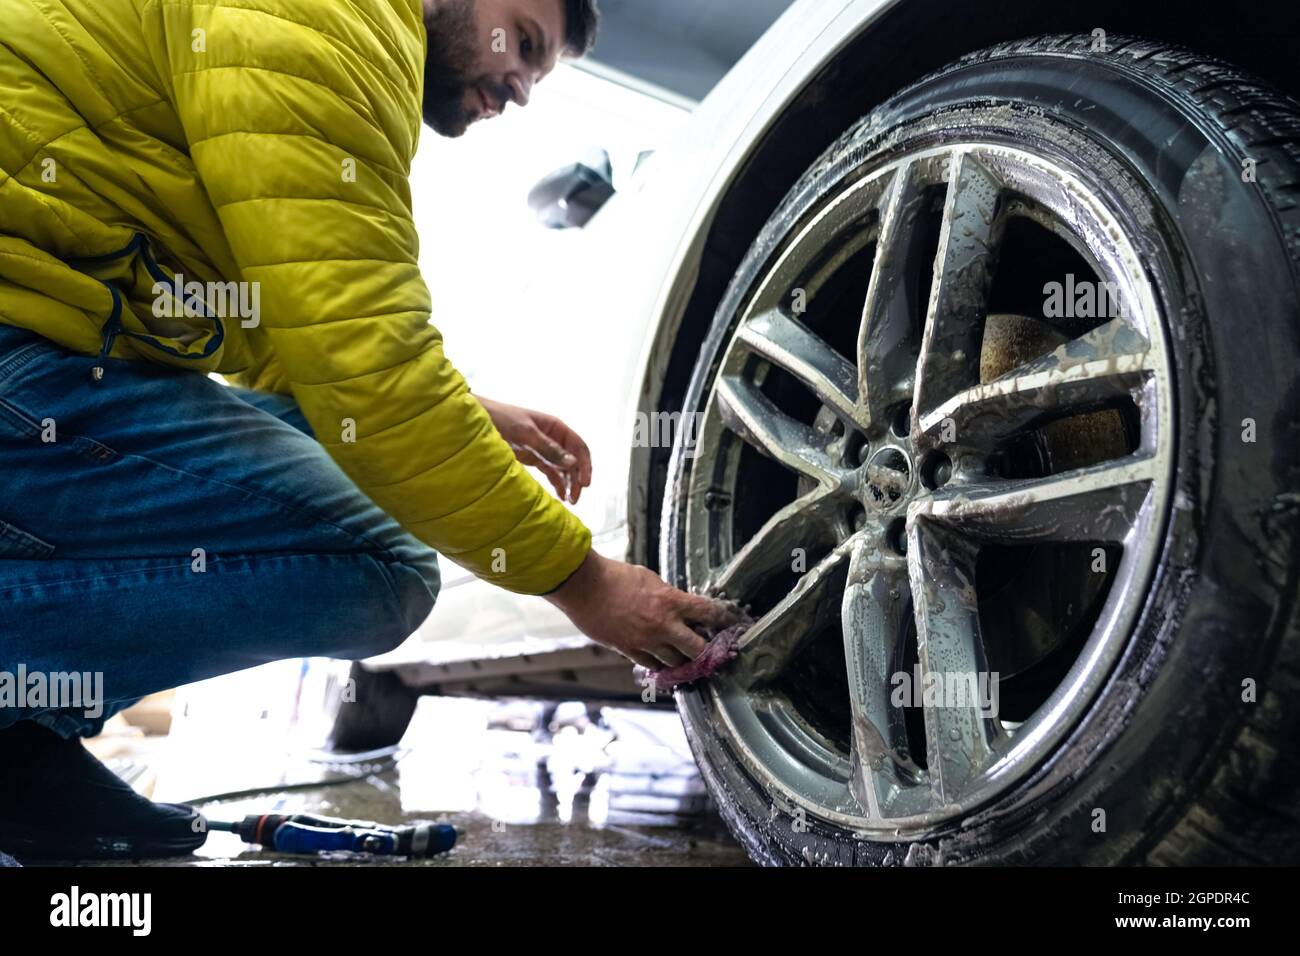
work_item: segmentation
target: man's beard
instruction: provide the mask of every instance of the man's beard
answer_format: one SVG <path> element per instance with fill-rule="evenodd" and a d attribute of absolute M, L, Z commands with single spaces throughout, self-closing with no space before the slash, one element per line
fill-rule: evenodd
<path fill-rule="evenodd" d="M 441 136 L 460 137 L 477 116 L 474 112 L 464 107 L 465 94 L 472 83 L 471 74 L 477 59 L 477 39 L 472 0 L 447 0 L 426 16 L 427 54 L 424 72 L 423 120 Z"/>

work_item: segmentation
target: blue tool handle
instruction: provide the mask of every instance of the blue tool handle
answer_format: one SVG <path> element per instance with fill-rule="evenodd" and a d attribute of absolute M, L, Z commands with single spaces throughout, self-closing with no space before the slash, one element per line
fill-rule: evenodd
<path fill-rule="evenodd" d="M 457 833 L 453 826 L 446 824 L 428 824 L 415 828 L 404 828 L 412 833 L 398 839 L 401 852 L 424 857 L 432 856 L 451 850 L 456 843 Z"/>
<path fill-rule="evenodd" d="M 344 851 L 383 854 L 393 854 L 397 851 L 395 834 L 372 830 L 357 830 L 350 828 L 323 828 L 289 821 L 282 824 L 276 829 L 274 837 L 274 850 L 287 853 L 310 853 L 330 851 Z"/>

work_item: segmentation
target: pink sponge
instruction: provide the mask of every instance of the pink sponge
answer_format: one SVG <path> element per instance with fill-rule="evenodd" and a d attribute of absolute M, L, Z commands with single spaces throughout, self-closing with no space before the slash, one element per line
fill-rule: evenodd
<path fill-rule="evenodd" d="M 647 675 L 656 693 L 667 693 L 676 687 L 714 676 L 739 653 L 739 639 L 752 625 L 753 621 L 744 621 L 716 633 L 701 653 L 693 660 L 685 664 L 651 673 L 642 668 L 636 668 L 638 676 Z"/>

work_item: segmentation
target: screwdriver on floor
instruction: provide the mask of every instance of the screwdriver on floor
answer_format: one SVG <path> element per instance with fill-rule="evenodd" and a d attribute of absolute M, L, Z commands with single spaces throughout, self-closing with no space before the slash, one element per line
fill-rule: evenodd
<path fill-rule="evenodd" d="M 456 841 L 456 830 L 448 824 L 421 824 L 393 827 L 365 821 L 343 820 L 304 814 L 282 815 L 248 815 L 238 823 L 207 821 L 209 831 L 234 832 L 246 842 L 284 853 L 315 853 L 329 851 L 345 851 L 378 855 L 429 857 L 451 850 Z"/>

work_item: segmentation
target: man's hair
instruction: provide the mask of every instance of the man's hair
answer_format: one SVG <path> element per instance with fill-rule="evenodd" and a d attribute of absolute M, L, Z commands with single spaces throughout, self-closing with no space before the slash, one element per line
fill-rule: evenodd
<path fill-rule="evenodd" d="M 597 6 L 597 0 L 565 0 L 565 52 L 574 57 L 582 57 L 591 51 L 595 44 L 601 16 Z"/>

